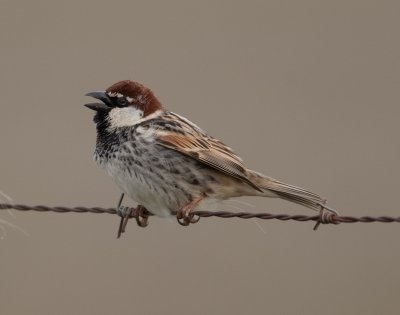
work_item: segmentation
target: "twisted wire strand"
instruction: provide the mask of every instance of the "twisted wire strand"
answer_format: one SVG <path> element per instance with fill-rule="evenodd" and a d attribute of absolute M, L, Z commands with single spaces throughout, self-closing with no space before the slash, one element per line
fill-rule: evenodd
<path fill-rule="evenodd" d="M 312 221 L 319 222 L 326 224 L 353 223 L 361 222 L 362 223 L 370 223 L 374 222 L 389 223 L 395 222 L 400 223 L 400 217 L 381 216 L 377 217 L 369 216 L 356 217 L 350 216 L 339 216 L 332 213 L 321 221 L 321 215 L 308 216 L 306 215 L 293 215 L 281 214 L 259 213 L 238 212 L 218 211 L 193 211 L 192 214 L 196 216 L 205 218 L 209 217 L 226 218 L 233 218 L 250 219 L 254 218 L 258 219 L 269 220 L 274 219 L 282 221 L 287 221 L 292 220 L 300 222 Z M 90 207 L 71 207 L 57 206 L 53 207 L 42 205 L 33 206 L 16 204 L 0 203 L 0 210 L 11 209 L 22 211 L 32 211 L 64 213 L 70 212 L 81 213 L 101 213 L 116 214 L 117 212 L 115 208 Z M 132 211 L 130 215 L 131 218 L 137 218 L 139 212 Z M 152 216 L 152 213 L 146 213 L 146 215 Z"/>

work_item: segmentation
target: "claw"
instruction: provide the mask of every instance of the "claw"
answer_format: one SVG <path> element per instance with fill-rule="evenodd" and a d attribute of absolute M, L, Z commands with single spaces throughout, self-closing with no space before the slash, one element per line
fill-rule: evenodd
<path fill-rule="evenodd" d="M 196 217 L 194 214 L 182 215 L 180 211 L 177 216 L 177 220 L 179 224 L 183 226 L 187 226 L 191 224 L 197 223 L 200 219 L 200 217 Z"/>
<path fill-rule="evenodd" d="M 199 222 L 200 218 L 199 216 L 196 216 L 193 214 L 192 213 L 190 223 L 193 224 L 194 224 L 198 222 Z"/>
<path fill-rule="evenodd" d="M 138 205 L 136 209 L 135 210 L 135 218 L 138 225 L 138 226 L 143 227 L 144 227 L 148 226 L 148 222 L 149 214 L 147 210 L 144 206 Z"/>
<path fill-rule="evenodd" d="M 118 230 L 117 237 L 118 238 L 120 238 L 121 234 L 124 233 L 129 219 L 130 218 L 134 216 L 139 227 L 145 227 L 148 225 L 148 221 L 149 213 L 146 208 L 140 205 L 137 206 L 137 208 L 133 208 L 129 207 L 121 206 L 124 197 L 124 193 L 123 192 L 119 200 L 116 210 L 117 213 L 121 218 Z"/>
<path fill-rule="evenodd" d="M 199 198 L 196 198 L 177 212 L 177 215 L 176 215 L 178 223 L 183 226 L 187 226 L 191 224 L 197 223 L 200 219 L 201 218 L 197 216 L 197 217 L 193 214 L 191 212 L 199 203 L 203 198 L 201 197 L 197 197 Z"/>

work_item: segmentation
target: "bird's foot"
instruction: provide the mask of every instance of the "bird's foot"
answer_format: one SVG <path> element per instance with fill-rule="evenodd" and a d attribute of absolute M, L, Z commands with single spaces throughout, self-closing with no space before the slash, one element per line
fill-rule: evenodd
<path fill-rule="evenodd" d="M 176 214 L 178 223 L 183 226 L 187 226 L 191 224 L 197 223 L 200 219 L 200 217 L 196 217 L 191 211 L 196 207 L 203 198 L 202 197 L 198 197 L 193 200 L 188 204 L 181 208 Z"/>
<path fill-rule="evenodd" d="M 149 213 L 146 208 L 140 205 L 139 205 L 135 208 L 134 208 L 123 206 L 119 206 L 119 208 L 117 208 L 117 213 L 121 218 L 121 220 L 119 226 L 117 238 L 120 238 L 121 234 L 124 233 L 129 219 L 133 217 L 136 219 L 137 225 L 141 227 L 145 227 L 148 225 L 148 221 Z"/>
<path fill-rule="evenodd" d="M 148 225 L 149 211 L 143 206 L 142 205 L 138 205 L 134 210 L 134 216 L 136 220 L 138 226 L 143 227 L 149 226 Z"/>

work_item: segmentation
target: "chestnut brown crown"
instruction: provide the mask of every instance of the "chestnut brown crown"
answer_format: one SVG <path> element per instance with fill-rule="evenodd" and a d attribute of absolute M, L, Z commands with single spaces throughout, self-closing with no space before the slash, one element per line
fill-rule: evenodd
<path fill-rule="evenodd" d="M 145 116 L 149 115 L 162 108 L 161 104 L 150 89 L 139 83 L 134 81 L 128 80 L 123 80 L 125 81 L 120 81 L 112 85 L 105 90 L 112 103 L 119 107 L 134 106 L 142 110 L 144 115 Z"/>

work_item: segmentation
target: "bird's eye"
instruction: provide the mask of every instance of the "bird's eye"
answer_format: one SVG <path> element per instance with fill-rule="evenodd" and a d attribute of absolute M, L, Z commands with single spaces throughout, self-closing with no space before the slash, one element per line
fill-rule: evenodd
<path fill-rule="evenodd" d="M 127 102 L 128 103 L 126 98 L 124 97 L 118 97 L 117 100 L 118 106 L 121 107 L 127 106 Z"/>

